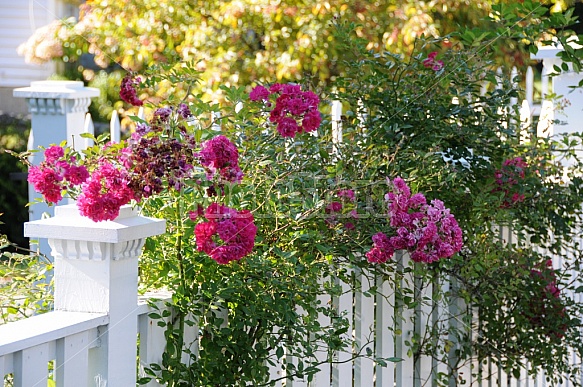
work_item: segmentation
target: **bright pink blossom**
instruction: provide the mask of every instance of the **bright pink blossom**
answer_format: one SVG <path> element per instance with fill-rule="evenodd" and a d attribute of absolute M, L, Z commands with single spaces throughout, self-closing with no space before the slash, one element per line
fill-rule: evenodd
<path fill-rule="evenodd" d="M 436 60 L 437 54 L 437 52 L 431 52 L 428 56 L 427 58 L 422 61 L 423 65 L 427 68 L 431 68 L 432 70 L 437 71 L 441 70 L 444 66 L 444 62 L 440 60 Z"/>
<path fill-rule="evenodd" d="M 234 182 L 238 183 L 242 181 L 243 174 L 238 164 L 238 151 L 236 147 L 227 137 L 220 135 L 204 142 L 201 147 L 199 157 L 201 164 L 207 170 L 207 179 L 212 180 L 218 173 L 220 181 Z"/>
<path fill-rule="evenodd" d="M 65 169 L 64 178 L 68 181 L 74 186 L 79 185 L 86 181 L 89 177 L 89 172 L 85 166 L 68 165 L 63 169 Z"/>
<path fill-rule="evenodd" d="M 54 165 L 58 160 L 64 156 L 64 148 L 60 146 L 54 145 L 48 148 L 44 151 L 45 161 L 49 164 Z"/>
<path fill-rule="evenodd" d="M 76 165 L 77 159 L 73 156 L 65 157 L 64 149 L 60 146 L 51 146 L 44 151 L 45 160 L 38 165 L 30 168 L 28 176 L 28 181 L 36 191 L 42 194 L 47 203 L 56 203 L 61 200 L 63 191 L 83 183 L 89 176 L 87 169 L 81 165 Z"/>
<path fill-rule="evenodd" d="M 253 101 L 267 100 L 269 96 L 269 92 L 264 86 L 258 85 L 251 92 L 249 96 L 250 100 Z"/>
<path fill-rule="evenodd" d="M 101 160 L 98 166 L 92 173 L 88 180 L 81 185 L 82 191 L 77 200 L 77 205 L 82 215 L 96 222 L 115 219 L 119 215 L 119 211 L 122 205 L 128 204 L 134 198 L 134 194 L 132 190 L 129 186 L 129 178 L 127 170 L 123 168 L 119 168 L 107 161 Z"/>
<path fill-rule="evenodd" d="M 318 110 L 319 100 L 318 96 L 314 93 L 310 91 L 302 91 L 300 85 L 288 84 L 273 84 L 268 91 L 264 86 L 256 86 L 249 95 L 252 101 L 266 100 L 272 95 L 276 96 L 275 106 L 270 113 L 270 121 L 276 124 L 277 129 L 282 137 L 293 137 L 297 134 L 305 132 L 311 132 L 317 129 L 321 123 L 321 116 Z"/>
<path fill-rule="evenodd" d="M 226 264 L 235 260 L 239 260 L 252 252 L 254 246 L 257 229 L 254 223 L 253 215 L 247 210 L 238 211 L 228 207 L 213 203 L 206 210 L 204 216 L 208 221 L 197 224 L 194 231 L 196 241 L 197 249 L 206 253 L 219 264 Z"/>
<path fill-rule="evenodd" d="M 40 166 L 34 166 L 29 169 L 28 178 L 28 182 L 33 185 L 33 189 L 43 195 L 44 199 L 49 203 L 56 203 L 62 199 L 62 191 L 64 187 L 61 183 L 63 176 L 56 172 L 54 169 L 42 165 Z"/>
<path fill-rule="evenodd" d="M 373 246 L 371 250 L 365 254 L 365 255 L 370 263 L 383 263 L 390 259 L 394 255 L 394 250 L 390 242 L 388 237 L 383 233 L 379 232 L 372 237 L 373 242 Z"/>
<path fill-rule="evenodd" d="M 421 193 L 411 195 L 410 189 L 402 178 L 397 177 L 388 183 L 392 190 L 385 196 L 388 206 L 389 222 L 394 231 L 394 236 L 379 239 L 379 234 L 375 235 L 378 242 L 373 238 L 374 243 L 369 261 L 378 258 L 379 250 L 386 250 L 386 254 L 392 255 L 395 250 L 408 250 L 411 254 L 411 259 L 417 262 L 432 262 L 449 257 L 461 250 L 463 243 L 461 229 L 453 216 L 440 200 L 434 200 L 428 205 L 425 198 Z"/>
<path fill-rule="evenodd" d="M 349 189 L 338 190 L 337 196 L 340 198 L 344 198 L 350 201 L 354 202 L 356 198 L 355 199 L 355 194 L 353 190 Z"/>

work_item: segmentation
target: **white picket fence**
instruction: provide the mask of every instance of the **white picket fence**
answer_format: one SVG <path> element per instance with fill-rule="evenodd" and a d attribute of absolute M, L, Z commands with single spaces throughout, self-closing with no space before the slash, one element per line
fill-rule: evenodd
<path fill-rule="evenodd" d="M 127 270 L 122 266 L 131 261 L 137 266 L 137 257 L 123 258 L 128 247 L 117 240 L 95 241 L 95 234 L 86 230 L 80 220 L 68 220 L 64 216 L 30 222 L 35 228 L 29 235 L 48 238 L 59 258 L 55 265 L 56 289 L 76 288 L 87 303 L 80 306 L 79 300 L 57 290 L 54 298 L 57 311 L 0 326 L 0 386 L 11 384 L 16 387 L 46 386 L 49 379 L 55 380 L 56 386 L 130 386 L 128 373 L 136 373 L 136 354 L 142 367 L 160 362 L 165 343 L 164 332 L 147 314 L 151 311 L 144 300 L 138 303 L 129 298 L 121 311 L 118 298 L 111 297 L 106 305 L 89 305 L 102 302 L 96 295 L 104 290 L 96 285 L 95 294 L 85 294 L 85 284 L 78 284 L 68 270 L 79 270 L 81 277 L 91 283 L 96 271 L 88 266 L 110 260 L 110 278 L 113 283 L 116 270 Z M 477 331 L 475 326 L 465 326 L 463 317 L 474 314 L 456 295 L 456 283 L 448 278 L 439 278 L 433 283 L 422 284 L 410 274 L 383 280 L 349 267 L 354 279 L 352 284 L 340 283 L 344 291 L 340 297 L 320 296 L 322 304 L 332 303 L 351 323 L 346 335 L 356 343 L 350 352 L 336 353 L 332 363 L 323 364 L 313 381 L 287 379 L 281 364 L 270 369 L 276 387 L 405 387 L 438 386 L 438 379 L 450 386 L 467 386 L 542 387 L 547 385 L 542 374 L 534 378 L 527 376 L 527 364 L 518 380 L 506 374 L 497 359 L 488 359 L 485 364 L 472 359 L 461 361 L 456 353 L 460 336 L 454 332 L 466 332 L 470 341 Z M 520 104 L 521 122 L 528 123 L 539 115 L 538 131 L 546 131 L 552 124 L 553 111 L 550 102 L 539 105 L 533 103 L 534 77 L 530 69 L 526 76 L 526 99 Z M 444 333 L 432 345 L 449 350 L 436 357 L 412 356 L 410 343 L 413 336 L 424 338 L 431 328 Z M 399 294 L 393 287 L 396 281 L 403 288 L 411 289 L 419 304 L 413 311 L 399 307 Z M 336 142 L 342 140 L 341 103 L 332 103 L 332 131 Z M 396 358 L 402 361 L 388 363 L 384 367 L 374 363 L 370 358 L 359 357 L 368 347 L 375 358 Z M 120 141 L 120 119 L 115 112 L 110 123 L 111 140 Z M 114 339 L 129 318 L 130 322 L 123 349 Z M 84 132 L 93 132 L 93 123 L 90 115 L 84 113 Z M 407 255 L 399 255 L 397 276 L 409 263 Z M 187 333 L 187 342 L 196 343 L 199 328 L 193 327 Z M 79 238 L 70 245 L 62 239 L 79 234 L 78 226 L 86 239 Z M 53 219 L 64 221 L 69 228 L 54 231 Z M 367 295 L 370 286 L 377 286 L 381 293 L 374 298 Z M 436 287 L 440 288 L 446 299 L 436 299 Z M 93 250 L 112 252 L 95 258 Z M 547 81 L 543 76 L 543 94 L 549 93 Z M 329 323 L 327 317 L 321 316 L 321 324 Z M 38 92 L 26 98 L 40 99 Z M 136 241 L 146 237 L 137 231 Z M 101 284 L 105 278 L 98 278 L 93 282 Z M 325 351 L 319 355 L 323 361 L 327 357 Z M 64 264 L 69 266 L 61 271 L 57 267 Z M 116 291 L 113 284 L 106 294 Z M 298 361 L 287 356 L 285 362 Z M 581 361 L 573 356 L 574 365 Z M 555 268 L 564 264 L 557 261 Z M 123 227 L 115 232 L 125 232 Z M 154 381 L 148 386 L 158 386 Z M 87 246 L 74 253 L 81 246 Z"/>

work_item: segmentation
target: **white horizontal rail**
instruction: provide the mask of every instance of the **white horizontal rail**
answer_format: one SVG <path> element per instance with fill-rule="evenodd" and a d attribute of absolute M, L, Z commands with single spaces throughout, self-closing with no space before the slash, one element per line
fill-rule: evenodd
<path fill-rule="evenodd" d="M 109 317 L 104 314 L 76 312 L 56 311 L 0 326 L 0 385 L 4 385 L 5 376 L 12 374 L 12 387 L 27 387 L 46 386 L 50 376 L 55 382 L 57 387 L 77 387 L 85 384 L 89 385 L 89 349 L 100 345 L 98 327 L 108 325 Z M 52 375 L 49 371 L 49 364 L 53 360 Z"/>
<path fill-rule="evenodd" d="M 82 332 L 91 330 L 100 326 L 107 325 L 110 319 L 106 314 L 75 312 L 56 311 L 49 313 L 35 316 L 0 326 L 0 357 L 9 354 L 42 344 L 53 341 Z"/>

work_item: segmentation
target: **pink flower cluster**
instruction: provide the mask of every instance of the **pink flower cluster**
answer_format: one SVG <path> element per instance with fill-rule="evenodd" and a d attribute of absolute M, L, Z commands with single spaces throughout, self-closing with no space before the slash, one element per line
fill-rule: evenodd
<path fill-rule="evenodd" d="M 392 189 L 385 197 L 388 204 L 388 213 L 390 220 L 390 225 L 394 231 L 394 235 L 389 237 L 381 233 L 376 234 L 373 238 L 373 247 L 366 255 L 369 262 L 382 263 L 389 259 L 396 250 L 408 250 L 411 254 L 411 259 L 417 262 L 424 262 L 428 263 L 449 257 L 461 250 L 463 244 L 462 237 L 462 232 L 455 218 L 440 200 L 435 199 L 428 204 L 423 194 L 419 193 L 412 195 L 409 188 L 403 179 L 397 177 L 388 183 Z"/>
<path fill-rule="evenodd" d="M 560 299 L 560 290 L 557 284 L 555 272 L 553 270 L 552 260 L 546 260 L 545 264 L 538 267 L 541 269 L 531 269 L 531 277 L 544 286 L 535 298 L 529 300 L 528 305 L 527 317 L 533 325 L 542 328 L 546 328 L 548 337 L 559 339 L 563 337 L 567 329 L 566 321 L 568 321 L 565 308 Z"/>
<path fill-rule="evenodd" d="M 437 52 L 431 52 L 428 56 L 427 58 L 422 61 L 423 65 L 427 68 L 431 68 L 432 70 L 437 71 L 441 70 L 444 66 L 444 62 L 440 60 L 436 60 L 437 54 Z"/>
<path fill-rule="evenodd" d="M 77 205 L 80 211 L 80 214 L 96 222 L 116 219 L 119 214 L 120 207 L 128 203 L 134 198 L 134 194 L 129 185 L 129 180 L 128 171 L 124 168 L 117 167 L 108 161 L 104 160 L 100 160 L 99 164 L 86 182 L 82 184 L 82 191 L 77 200 Z"/>
<path fill-rule="evenodd" d="M 286 84 L 273 84 L 268 91 L 264 86 L 257 86 L 250 92 L 250 100 L 255 101 L 267 100 L 272 95 L 277 95 L 274 109 L 270 112 L 270 121 L 276 124 L 278 132 L 284 137 L 295 137 L 296 134 L 304 132 L 311 132 L 315 130 L 320 126 L 321 120 L 321 116 L 318 110 L 319 100 L 318 96 L 314 93 L 310 91 L 302 91 L 300 85 Z"/>
<path fill-rule="evenodd" d="M 394 248 L 390 241 L 389 237 L 387 237 L 384 233 L 380 232 L 372 236 L 373 246 L 370 251 L 366 253 L 367 260 L 371 263 L 384 263 L 392 257 L 394 253 Z"/>
<path fill-rule="evenodd" d="M 339 222 L 338 218 L 342 215 L 343 218 L 349 217 L 347 218 L 357 219 L 358 215 L 356 209 L 354 209 L 354 204 L 356 200 L 354 191 L 350 189 L 344 189 L 338 191 L 336 194 L 339 200 L 332 201 L 326 206 L 325 211 L 327 215 L 326 222 L 329 226 L 333 227 L 337 225 Z M 342 223 L 346 230 L 354 230 L 356 225 L 351 221 L 346 221 Z"/>
<path fill-rule="evenodd" d="M 89 176 L 87 169 L 83 166 L 75 165 L 76 159 L 73 155 L 65 159 L 64 147 L 54 145 L 48 148 L 44 151 L 45 160 L 38 166 L 31 167 L 28 174 L 28 182 L 32 184 L 34 189 L 43 195 L 44 199 L 49 203 L 56 203 L 62 199 L 62 191 L 79 185 L 85 181 Z"/>
<path fill-rule="evenodd" d="M 228 207 L 213 203 L 204 211 L 204 217 L 209 221 L 200 223 L 195 226 L 194 232 L 198 251 L 202 251 L 206 253 L 219 264 L 226 264 L 232 261 L 239 260 L 252 252 L 254 246 L 257 229 L 254 223 L 253 215 L 247 210 L 238 211 Z M 191 220 L 195 221 L 200 214 L 200 211 L 190 213 Z M 222 245 L 217 243 L 222 241 Z"/>
<path fill-rule="evenodd" d="M 512 159 L 508 159 L 503 162 L 502 168 L 496 171 L 494 176 L 495 176 L 497 186 L 492 192 L 504 192 L 504 198 L 501 207 L 504 208 L 508 208 L 517 203 L 524 201 L 525 197 L 524 194 L 519 193 L 517 189 L 519 184 L 525 177 L 525 172 L 528 165 L 521 157 L 516 157 Z"/>
<path fill-rule="evenodd" d="M 201 164 L 206 170 L 208 180 L 212 180 L 218 173 L 219 181 L 223 182 L 240 183 L 242 179 L 243 174 L 238 164 L 238 151 L 235 145 L 225 136 L 220 135 L 202 143 L 200 151 L 198 155 Z"/>
<path fill-rule="evenodd" d="M 137 95 L 136 86 L 140 84 L 141 80 L 139 76 L 135 78 L 130 74 L 128 74 L 121 80 L 120 93 L 120 98 L 125 102 L 130 104 L 134 106 L 143 106 L 143 101 L 140 100 Z"/>

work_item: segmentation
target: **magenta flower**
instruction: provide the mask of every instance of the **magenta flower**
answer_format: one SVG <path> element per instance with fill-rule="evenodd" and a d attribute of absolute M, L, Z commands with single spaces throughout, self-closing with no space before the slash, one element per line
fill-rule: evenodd
<path fill-rule="evenodd" d="M 120 88 L 120 97 L 123 101 L 128 103 L 134 106 L 142 106 L 143 102 L 137 96 L 136 86 L 140 84 L 141 78 L 139 77 L 133 78 L 131 74 L 127 74 L 122 80 Z"/>
<path fill-rule="evenodd" d="M 383 233 L 379 232 L 372 237 L 373 242 L 373 246 L 371 250 L 365 254 L 369 263 L 383 263 L 390 259 L 394 255 L 394 250 L 390 242 L 388 237 Z"/>
<path fill-rule="evenodd" d="M 428 205 L 425 198 L 421 193 L 411 195 L 410 189 L 402 178 L 398 177 L 388 182 L 392 190 L 385 196 L 388 206 L 389 222 L 394 231 L 394 235 L 390 237 L 379 237 L 377 233 L 373 239 L 373 247 L 370 252 L 369 262 L 378 262 L 380 251 L 392 255 L 395 250 L 407 250 L 411 255 L 411 259 L 417 262 L 433 262 L 443 258 L 447 258 L 461 250 L 463 243 L 462 232 L 455 218 L 440 200 L 434 200 Z"/>
<path fill-rule="evenodd" d="M 428 56 L 427 58 L 422 61 L 423 65 L 427 68 L 431 68 L 432 70 L 437 71 L 441 70 L 444 66 L 444 62 L 440 60 L 436 60 L 437 52 L 431 52 Z"/>
<path fill-rule="evenodd" d="M 77 200 L 77 205 L 82 215 L 96 222 L 115 219 L 119 215 L 119 211 L 122 206 L 129 203 L 134 198 L 134 194 L 129 185 L 129 179 L 128 172 L 124 167 L 118 168 L 106 160 L 101 160 L 98 166 L 93 172 L 87 181 L 82 184 L 82 191 Z"/>
<path fill-rule="evenodd" d="M 268 100 L 271 95 L 276 95 L 275 107 L 270 113 L 270 121 L 276 124 L 278 132 L 284 137 L 289 137 L 293 138 L 296 134 L 304 132 L 311 132 L 317 129 L 321 123 L 321 116 L 318 110 L 319 100 L 318 96 L 310 91 L 303 92 L 300 85 L 286 84 L 274 84 L 268 89 L 262 86 L 256 86 L 249 95 L 252 101 Z"/>
<path fill-rule="evenodd" d="M 326 212 L 328 213 L 341 212 L 342 210 L 342 204 L 339 202 L 335 201 L 331 203 L 326 207 Z"/>
<path fill-rule="evenodd" d="M 38 165 L 30 168 L 28 176 L 28 181 L 36 191 L 42 194 L 47 203 L 57 203 L 63 198 L 62 194 L 66 189 L 82 184 L 89 176 L 87 169 L 83 166 L 76 165 L 77 160 L 73 155 L 65 159 L 65 153 L 63 148 L 59 146 L 51 146 L 44 151 L 45 160 Z"/>
<path fill-rule="evenodd" d="M 238 164 L 238 151 L 236 147 L 227 137 L 220 135 L 204 142 L 201 147 L 201 151 L 198 155 L 201 165 L 207 170 L 207 179 L 212 180 L 218 174 L 219 180 L 234 183 L 240 183 L 242 179 L 243 174 Z"/>
<path fill-rule="evenodd" d="M 156 122 L 165 123 L 169 122 L 170 117 L 172 113 L 172 109 L 169 107 L 163 107 L 155 110 L 153 114 L 153 121 Z"/>
<path fill-rule="evenodd" d="M 29 169 L 28 178 L 28 182 L 33 185 L 33 188 L 42 195 L 47 203 L 58 203 L 62 198 L 62 191 L 64 188 L 61 183 L 63 176 L 58 173 L 53 169 L 45 166 L 41 165 L 42 166 L 34 166 Z"/>
<path fill-rule="evenodd" d="M 251 101 L 255 101 L 266 100 L 268 99 L 270 93 L 269 92 L 264 86 L 258 85 L 250 92 L 249 97 Z"/>
<path fill-rule="evenodd" d="M 67 165 L 64 169 L 65 171 L 64 176 L 65 180 L 69 181 L 73 186 L 79 185 L 86 181 L 89 177 L 89 172 L 85 166 Z"/>
<path fill-rule="evenodd" d="M 188 118 L 192 117 L 192 113 L 188 105 L 183 103 L 181 103 L 178 108 L 177 110 L 177 114 L 184 119 L 188 119 Z"/>
<path fill-rule="evenodd" d="M 213 203 L 206 210 L 204 216 L 208 221 L 197 224 L 194 231 L 198 251 L 201 251 L 206 253 L 219 264 L 224 264 L 241 259 L 252 252 L 254 245 L 257 228 L 254 224 L 253 215 L 247 210 L 238 211 L 228 207 Z"/>
<path fill-rule="evenodd" d="M 49 164 L 54 165 L 58 160 L 64 156 L 64 148 L 60 146 L 54 145 L 48 148 L 44 151 L 45 161 Z"/>
<path fill-rule="evenodd" d="M 294 138 L 297 133 L 301 131 L 301 130 L 296 121 L 296 120 L 290 117 L 282 117 L 276 121 L 277 123 L 277 129 L 282 137 L 289 137 Z"/>
<path fill-rule="evenodd" d="M 344 189 L 338 191 L 337 195 L 339 198 L 343 198 L 353 202 L 356 200 L 354 191 L 350 189 Z"/>

